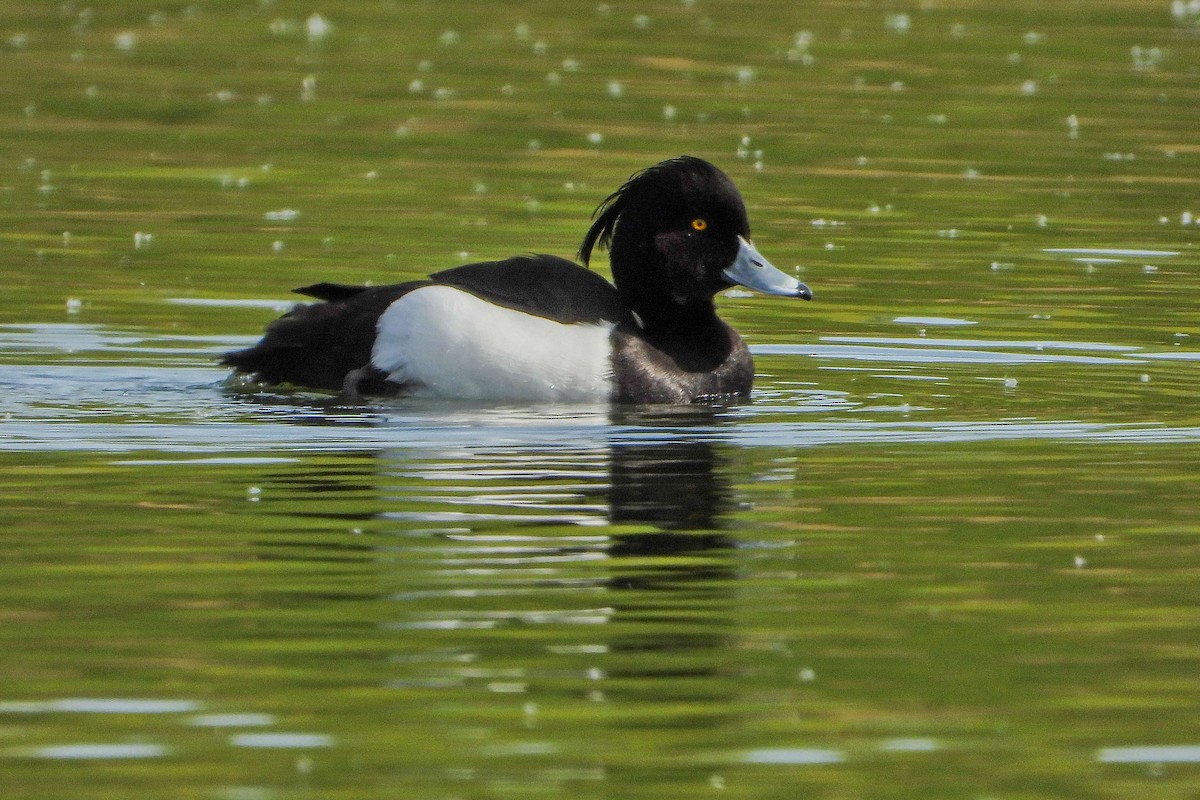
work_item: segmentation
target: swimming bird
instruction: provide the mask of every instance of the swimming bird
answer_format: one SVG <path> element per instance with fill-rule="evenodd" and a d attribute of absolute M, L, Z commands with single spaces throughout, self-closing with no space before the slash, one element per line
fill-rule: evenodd
<path fill-rule="evenodd" d="M 577 254 L 586 266 L 595 248 L 608 248 L 614 283 L 571 261 L 550 255 L 524 255 L 496 261 L 467 264 L 432 274 L 428 279 L 373 287 L 320 282 L 294 291 L 322 302 L 301 304 L 269 325 L 257 345 L 224 355 L 221 362 L 261 382 L 342 392 L 345 396 L 388 395 L 507 401 L 584 401 L 679 404 L 748 396 L 753 382 L 753 359 L 742 337 L 716 314 L 713 295 L 735 285 L 774 295 L 811 299 L 809 288 L 776 268 L 753 247 L 744 200 L 731 179 L 715 165 L 694 156 L 680 156 L 639 171 L 600 204 Z"/>

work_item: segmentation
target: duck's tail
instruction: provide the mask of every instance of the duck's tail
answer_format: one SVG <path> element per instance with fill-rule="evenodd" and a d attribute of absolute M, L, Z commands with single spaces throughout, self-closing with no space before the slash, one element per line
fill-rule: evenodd
<path fill-rule="evenodd" d="M 376 334 L 376 324 L 381 313 L 396 299 L 424 282 L 413 282 L 379 287 L 367 287 L 323 283 L 296 289 L 297 293 L 317 298 L 323 302 L 296 305 L 291 311 L 269 324 L 262 339 L 252 347 L 223 354 L 221 363 L 266 384 L 285 384 L 332 391 L 346 391 L 347 376 L 353 373 L 351 390 L 380 394 L 392 393 L 395 387 L 384 385 L 381 374 L 369 367 Z"/>
<path fill-rule="evenodd" d="M 259 381 L 270 384 L 285 384 L 336 391 L 342 390 L 347 373 L 368 365 L 374 340 L 374 316 L 339 302 L 323 302 L 312 304 L 300 304 L 268 326 L 262 339 L 252 347 L 224 354 L 219 362 Z"/>

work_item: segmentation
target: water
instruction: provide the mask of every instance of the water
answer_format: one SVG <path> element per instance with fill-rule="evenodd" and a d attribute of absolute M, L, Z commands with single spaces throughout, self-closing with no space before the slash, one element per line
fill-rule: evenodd
<path fill-rule="evenodd" d="M 0 310 L 0 648 L 0 789 L 6 797 L 288 798 L 773 797 L 1190 797 L 1200 791 L 1196 507 L 1200 171 L 1194 141 L 1200 42 L 1186 4 L 1117 2 L 1096 10 L 1032 5 L 895 8 L 848 2 L 772 10 L 715 0 L 587 7 L 327 3 L 299 10 L 275 3 L 0 11 L 0 264 L 7 298 Z M 811 305 L 733 293 L 720 306 L 751 343 L 759 373 L 752 402 L 684 409 L 412 402 L 345 404 L 321 394 L 270 394 L 227 384 L 214 356 L 252 341 L 297 284 L 410 278 L 472 258 L 575 250 L 593 206 L 633 170 L 685 150 L 721 163 L 745 191 L 759 249 L 814 287 Z"/>

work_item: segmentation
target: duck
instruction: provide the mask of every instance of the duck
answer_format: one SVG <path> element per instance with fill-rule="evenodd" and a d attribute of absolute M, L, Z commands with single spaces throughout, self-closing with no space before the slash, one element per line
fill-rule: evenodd
<path fill-rule="evenodd" d="M 729 175 L 701 157 L 682 155 L 640 170 L 598 205 L 578 252 L 578 263 L 552 255 L 534 254 L 462 265 L 431 274 L 427 279 L 372 286 L 321 282 L 294 291 L 319 302 L 301 303 L 270 324 L 254 346 L 224 354 L 220 360 L 239 380 L 261 386 L 287 386 L 338 393 L 346 397 L 401 396 L 479 401 L 687 404 L 749 397 L 755 369 L 749 348 L 737 331 L 717 315 L 714 297 L 736 285 L 765 294 L 811 300 L 809 287 L 772 265 L 753 245 L 744 199 Z M 612 283 L 588 267 L 596 249 L 608 249 Z"/>

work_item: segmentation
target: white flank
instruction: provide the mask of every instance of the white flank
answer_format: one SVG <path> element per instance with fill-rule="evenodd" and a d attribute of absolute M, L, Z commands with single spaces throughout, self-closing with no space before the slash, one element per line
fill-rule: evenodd
<path fill-rule="evenodd" d="M 390 305 L 379 318 L 371 363 L 396 382 L 411 383 L 414 396 L 483 400 L 608 401 L 612 395 L 612 379 L 610 334 L 614 323 L 568 325 L 501 307 L 448 286 L 427 286 L 408 293 Z"/>

